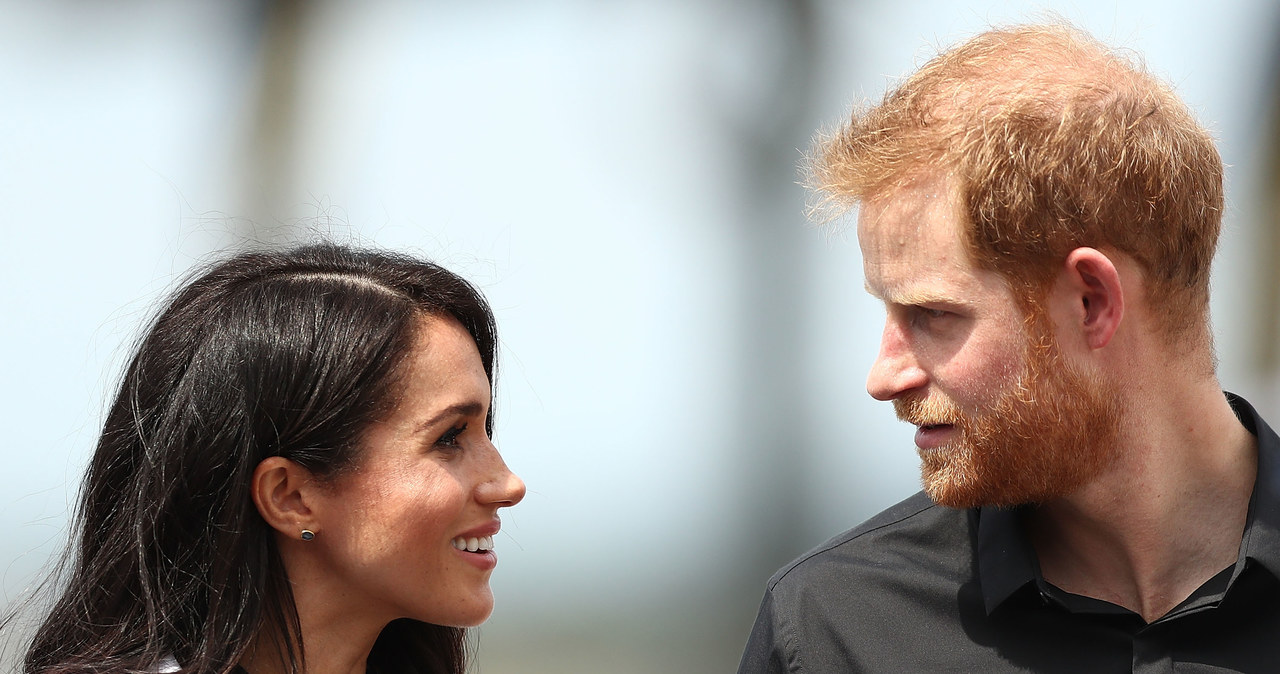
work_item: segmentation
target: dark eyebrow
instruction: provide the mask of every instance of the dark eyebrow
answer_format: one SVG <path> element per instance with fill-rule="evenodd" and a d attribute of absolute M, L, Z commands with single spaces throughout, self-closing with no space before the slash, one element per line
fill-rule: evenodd
<path fill-rule="evenodd" d="M 473 401 L 471 402 L 459 403 L 449 406 L 427 420 L 417 426 L 414 432 L 419 433 L 423 432 L 431 428 L 437 424 L 443 419 L 455 416 L 468 417 L 474 416 L 478 418 L 484 410 L 484 404 Z"/>

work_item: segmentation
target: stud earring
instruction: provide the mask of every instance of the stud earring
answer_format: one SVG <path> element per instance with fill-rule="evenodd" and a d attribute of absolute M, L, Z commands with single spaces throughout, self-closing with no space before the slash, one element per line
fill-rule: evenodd
<path fill-rule="evenodd" d="M 315 533 L 308 529 L 303 529 L 300 536 L 302 541 L 312 541 L 315 537 Z"/>

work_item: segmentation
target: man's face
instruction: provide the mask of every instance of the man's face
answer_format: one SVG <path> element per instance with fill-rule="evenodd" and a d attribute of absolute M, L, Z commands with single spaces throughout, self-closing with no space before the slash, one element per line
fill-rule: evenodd
<path fill-rule="evenodd" d="M 915 440 L 921 457 L 924 488 L 937 503 L 954 507 L 1042 502 L 1070 494 L 1108 466 L 1114 458 L 1119 403 L 1106 387 L 1067 364 L 1057 348 L 1052 325 L 1044 315 L 1027 317 L 1000 275 L 973 267 L 965 250 L 954 198 L 943 181 L 923 182 L 864 204 L 859 218 L 858 233 L 868 291 L 885 302 L 887 316 L 880 351 L 868 378 L 868 392 L 877 399 L 893 401 L 899 417 L 918 427 Z"/>

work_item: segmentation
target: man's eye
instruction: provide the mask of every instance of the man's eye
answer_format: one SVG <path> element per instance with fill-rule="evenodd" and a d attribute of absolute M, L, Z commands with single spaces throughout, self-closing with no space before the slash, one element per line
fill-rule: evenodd
<path fill-rule="evenodd" d="M 944 330 L 950 323 L 950 319 L 956 315 L 948 310 L 921 306 L 913 306 L 910 315 L 911 324 L 917 329 L 932 331 Z"/>
<path fill-rule="evenodd" d="M 924 307 L 918 307 L 917 309 L 925 318 L 934 319 L 938 319 L 946 316 L 949 312 L 939 309 Z"/>

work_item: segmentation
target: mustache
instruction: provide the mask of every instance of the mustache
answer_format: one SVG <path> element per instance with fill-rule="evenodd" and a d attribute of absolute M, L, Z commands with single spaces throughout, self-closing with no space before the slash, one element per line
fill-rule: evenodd
<path fill-rule="evenodd" d="M 895 413 L 900 420 L 918 426 L 947 425 L 958 425 L 964 417 L 955 403 L 944 397 L 911 396 L 892 400 Z"/>

